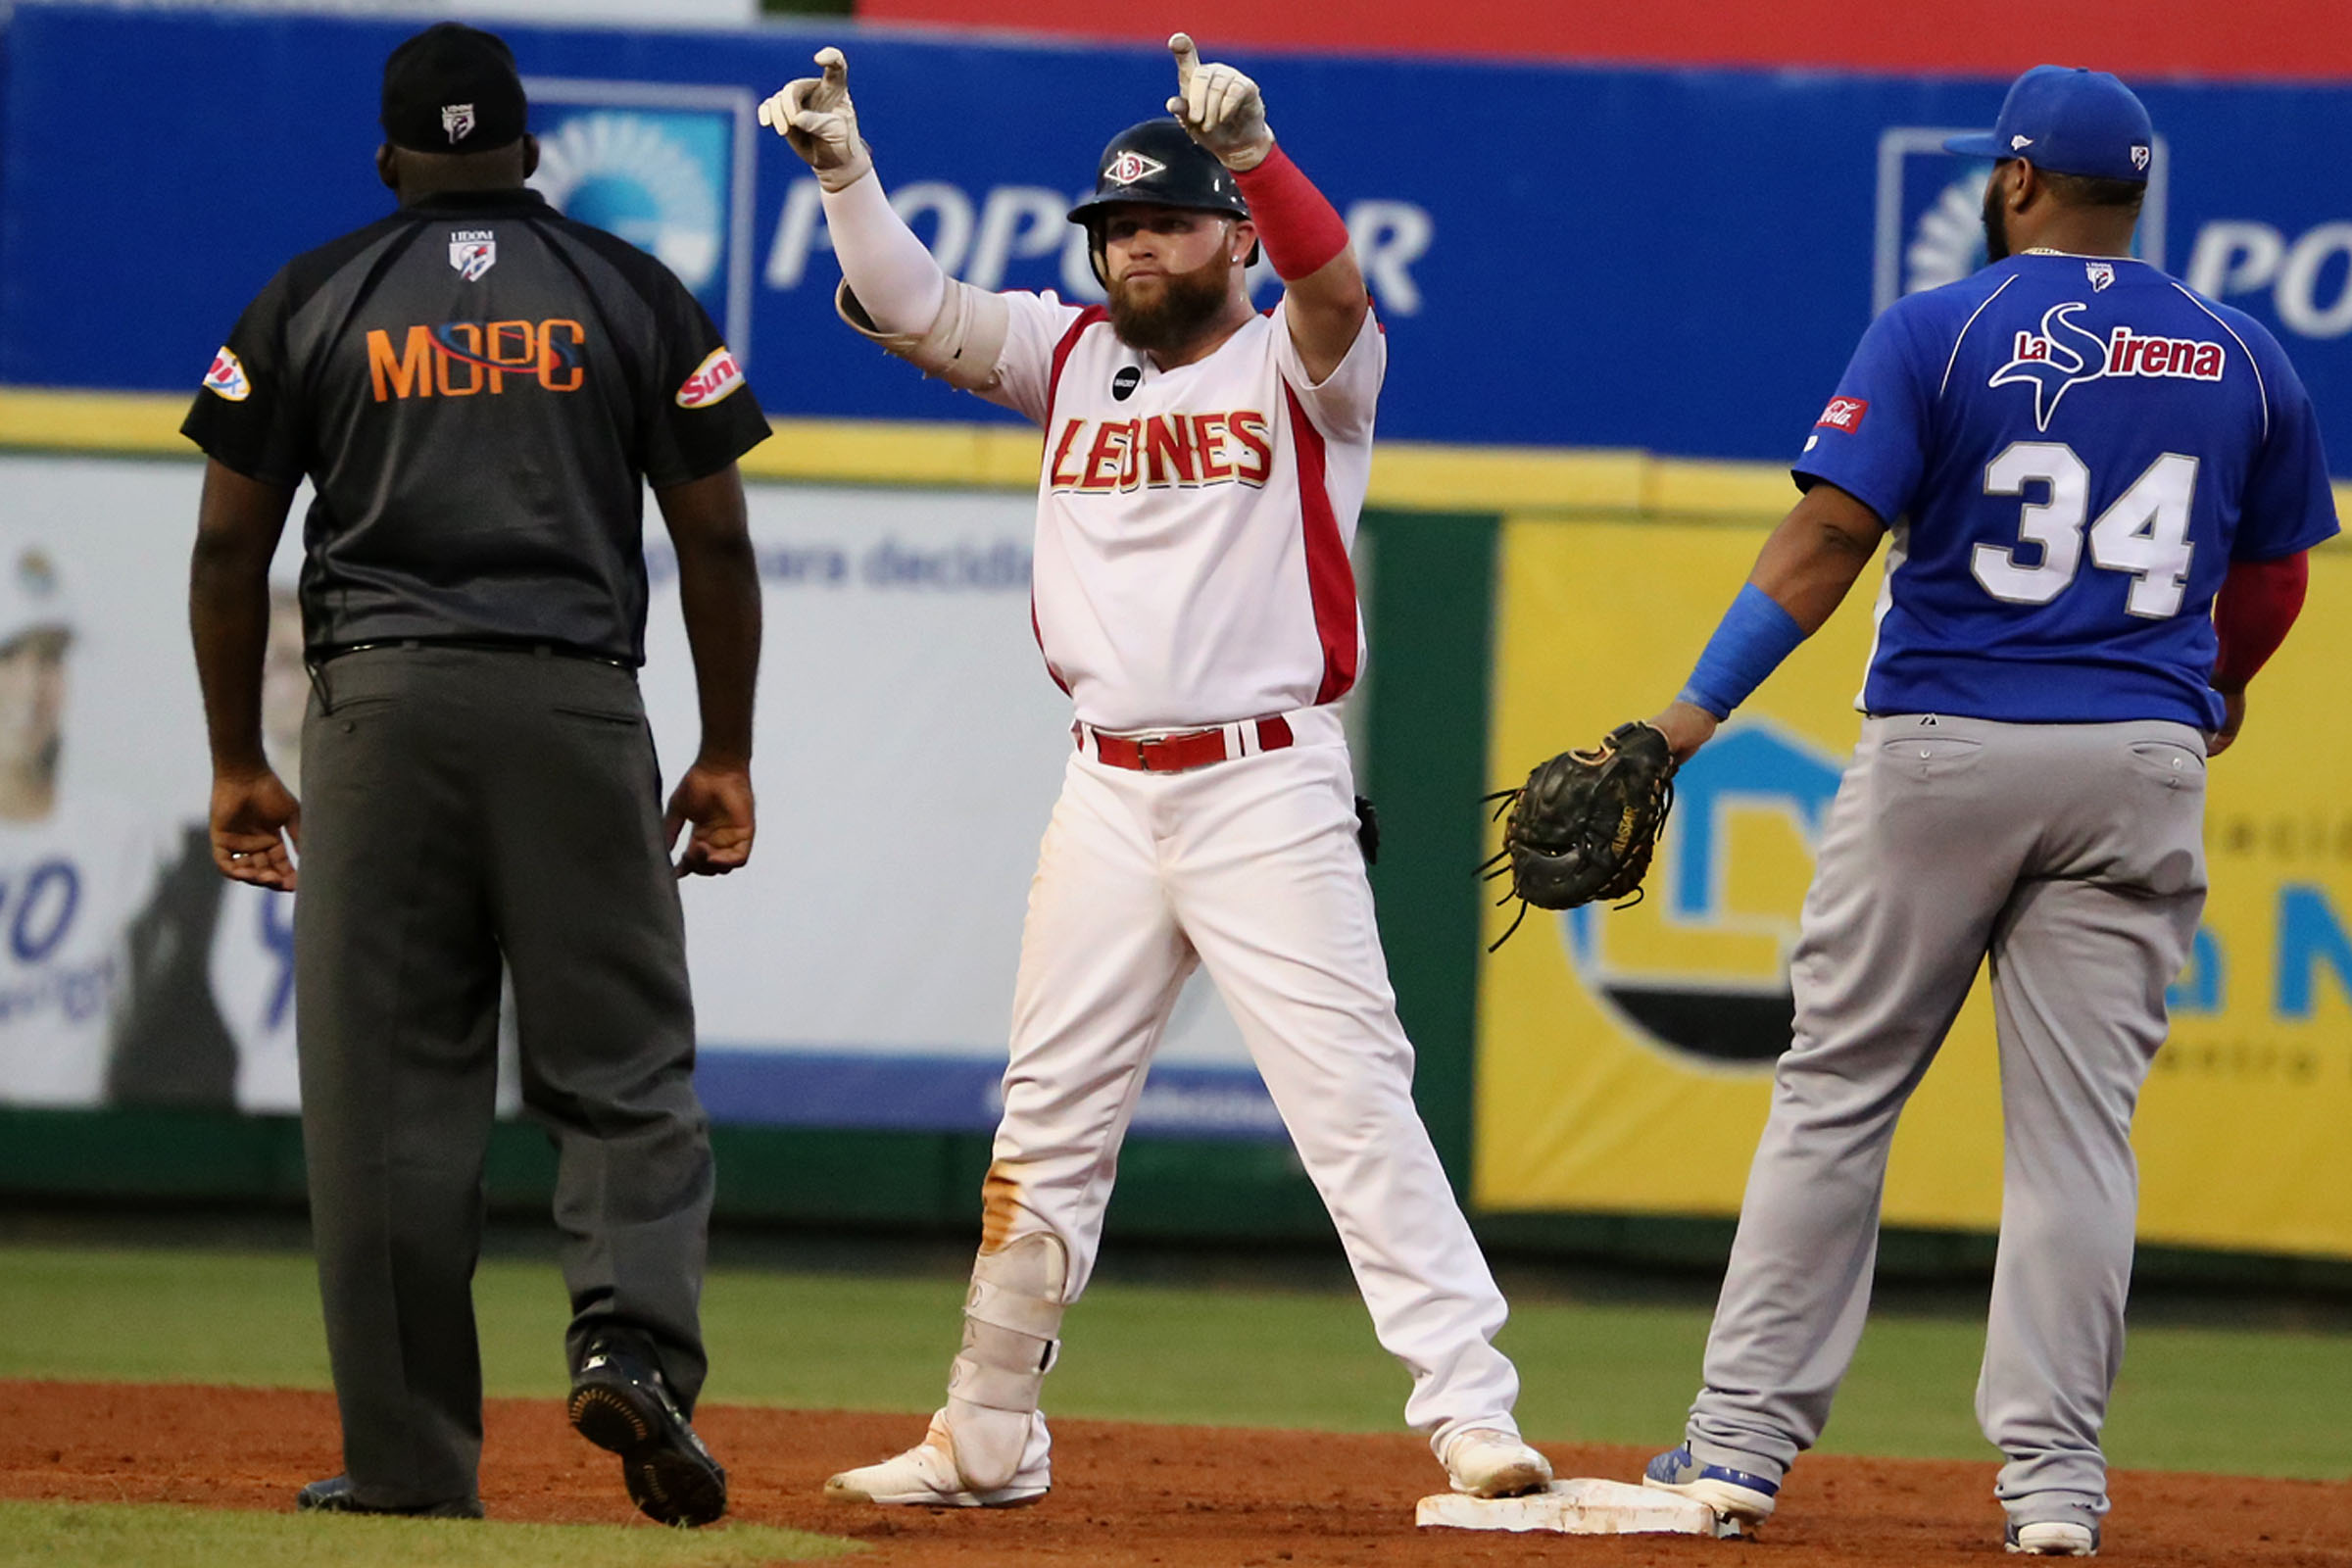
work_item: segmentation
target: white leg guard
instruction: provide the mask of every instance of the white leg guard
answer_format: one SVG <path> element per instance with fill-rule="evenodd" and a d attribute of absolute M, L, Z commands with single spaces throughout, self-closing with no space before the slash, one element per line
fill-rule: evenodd
<path fill-rule="evenodd" d="M 976 1256 L 966 1306 L 962 1349 L 952 1368 L 946 1412 L 957 1472 L 972 1492 L 988 1492 L 1006 1487 L 1021 1467 L 1040 1398 L 1043 1379 L 1057 1354 L 1067 1265 L 1066 1251 L 1057 1237 L 1040 1232 Z"/>

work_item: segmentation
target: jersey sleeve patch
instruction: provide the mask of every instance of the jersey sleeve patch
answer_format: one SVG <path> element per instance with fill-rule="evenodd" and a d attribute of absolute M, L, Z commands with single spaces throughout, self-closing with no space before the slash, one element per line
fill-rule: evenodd
<path fill-rule="evenodd" d="M 707 356 L 676 391 L 675 400 L 681 408 L 698 409 L 717 403 L 745 384 L 745 377 L 738 361 L 729 349 L 722 345 Z"/>
<path fill-rule="evenodd" d="M 1849 434 L 1858 431 L 1870 405 L 1867 400 L 1842 397 L 1833 397 L 1816 422 L 1816 427 L 1827 426 Z"/>
<path fill-rule="evenodd" d="M 252 384 L 239 358 L 230 348 L 223 346 L 218 351 L 202 383 L 202 387 L 232 403 L 245 402 L 252 394 Z"/>

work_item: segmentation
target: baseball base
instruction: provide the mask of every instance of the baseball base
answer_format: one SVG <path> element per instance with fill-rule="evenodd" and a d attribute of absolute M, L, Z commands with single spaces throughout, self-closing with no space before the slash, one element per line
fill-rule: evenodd
<path fill-rule="evenodd" d="M 1663 1491 L 1600 1479 L 1555 1480 L 1545 1492 L 1512 1497 L 1490 1499 L 1446 1493 L 1421 1498 L 1416 1510 L 1417 1527 L 1595 1535 L 1667 1533 L 1718 1538 L 1738 1537 L 1740 1528 L 1698 1501 Z"/>

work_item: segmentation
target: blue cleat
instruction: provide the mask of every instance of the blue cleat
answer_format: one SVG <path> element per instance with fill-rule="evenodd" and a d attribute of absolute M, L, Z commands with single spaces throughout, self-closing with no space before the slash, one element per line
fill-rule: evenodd
<path fill-rule="evenodd" d="M 1696 1461 L 1687 1445 L 1656 1454 L 1644 1469 L 1644 1487 L 1675 1493 L 1704 1503 L 1725 1519 L 1754 1526 L 1768 1519 L 1774 1511 L 1779 1484 L 1750 1473 Z"/>

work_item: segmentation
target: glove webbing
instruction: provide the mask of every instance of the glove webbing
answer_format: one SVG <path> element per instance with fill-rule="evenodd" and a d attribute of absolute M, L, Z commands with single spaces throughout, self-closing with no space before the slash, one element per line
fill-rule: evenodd
<path fill-rule="evenodd" d="M 1523 794 L 1523 787 L 1513 787 L 1481 797 L 1481 804 L 1495 803 L 1490 821 L 1501 821 Z M 1505 846 L 1480 864 L 1478 871 L 1483 881 L 1510 875 L 1510 848 L 1506 841 Z M 1673 777 L 1670 773 L 1663 782 L 1658 814 L 1651 841 L 1662 833 L 1675 798 Z M 1523 898 L 1518 898 L 1519 906 L 1510 925 L 1487 950 L 1490 955 L 1495 952 L 1517 932 L 1531 905 Z M 1646 885 L 1637 885 L 1630 895 L 1610 906 L 1614 911 L 1630 908 L 1644 901 Z M 1494 906 L 1499 908 L 1518 897 L 1515 882 Z"/>

